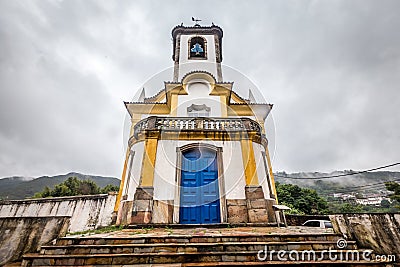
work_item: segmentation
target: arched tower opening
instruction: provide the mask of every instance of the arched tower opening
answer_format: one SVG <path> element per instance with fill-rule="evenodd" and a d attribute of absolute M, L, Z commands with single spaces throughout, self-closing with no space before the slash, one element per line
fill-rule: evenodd
<path fill-rule="evenodd" d="M 189 50 L 188 55 L 189 55 L 189 59 L 207 59 L 207 42 L 205 38 L 200 36 L 196 36 L 189 39 L 189 43 L 188 46 Z"/>

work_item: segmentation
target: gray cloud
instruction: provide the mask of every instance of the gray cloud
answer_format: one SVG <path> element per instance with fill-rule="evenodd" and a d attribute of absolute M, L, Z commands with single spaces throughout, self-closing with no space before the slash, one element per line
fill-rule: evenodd
<path fill-rule="evenodd" d="M 49 175 L 72 171 L 120 177 L 124 155 L 122 140 L 125 111 L 122 101 L 131 99 L 144 81 L 159 71 L 171 66 L 171 29 L 182 22 L 189 25 L 191 16 L 201 17 L 205 25 L 215 23 L 224 28 L 223 52 L 225 64 L 238 69 L 249 76 L 268 101 L 275 104 L 272 114 L 276 129 L 276 137 L 272 136 L 272 127 L 269 133 L 276 144 L 274 166 L 275 170 L 298 171 L 330 171 L 336 169 L 363 169 L 398 161 L 400 144 L 398 133 L 400 99 L 398 95 L 400 80 L 400 37 L 397 32 L 400 27 L 399 1 L 278 1 L 226 2 L 203 1 L 201 7 L 193 9 L 193 1 L 72 1 L 0 1 L 0 34 L 0 177 L 12 175 Z M 161 88 L 146 88 L 154 93 Z"/>

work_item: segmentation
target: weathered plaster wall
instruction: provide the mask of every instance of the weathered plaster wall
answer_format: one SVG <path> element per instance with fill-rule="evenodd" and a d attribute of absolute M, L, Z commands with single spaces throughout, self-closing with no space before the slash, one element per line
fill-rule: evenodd
<path fill-rule="evenodd" d="M 131 147 L 131 156 L 129 157 L 125 181 L 123 192 L 122 196 L 127 200 L 131 200 L 134 198 L 134 194 L 139 183 L 144 150 L 144 142 L 138 142 Z"/>
<path fill-rule="evenodd" d="M 160 140 L 158 144 L 154 177 L 154 200 L 174 200 L 176 191 L 175 181 L 176 177 L 176 173 L 177 155 L 176 148 L 192 143 L 196 143 L 199 141 L 173 140 Z M 223 148 L 222 157 L 224 172 L 224 189 L 227 199 L 245 199 L 245 195 L 244 191 L 245 185 L 244 170 L 241 151 L 240 142 L 238 141 L 230 141 L 229 142 L 208 140 L 199 142 L 217 146 Z"/>
<path fill-rule="evenodd" d="M 116 198 L 116 195 L 112 194 L 103 194 L 99 195 L 51 198 L 24 200 L 17 200 L 4 202 L 0 202 L 0 218 L 16 217 L 37 217 L 60 216 L 71 216 L 70 225 L 68 231 L 73 232 L 82 231 L 95 228 L 102 226 L 107 226 L 111 224 L 113 210 Z"/>
<path fill-rule="evenodd" d="M 19 261 L 21 260 L 23 254 L 31 252 L 37 252 L 40 246 L 47 244 L 53 240 L 66 234 L 70 221 L 70 217 L 66 216 L 60 217 L 24 217 L 4 218 L 0 218 L 0 266 L 1 266 L 8 262 Z"/>
<path fill-rule="evenodd" d="M 210 96 L 209 94 L 211 90 L 211 86 L 207 81 L 198 79 L 200 80 L 189 81 L 191 82 L 187 86 L 188 95 L 178 95 L 177 117 L 188 117 L 187 108 L 193 104 L 200 105 L 206 104 L 205 105 L 210 108 L 210 117 L 221 117 L 221 105 L 220 96 Z"/>
<path fill-rule="evenodd" d="M 245 193 L 244 189 L 246 185 L 244 174 L 244 168 L 243 163 L 241 146 L 240 141 L 233 141 L 229 142 L 222 142 L 223 146 L 223 162 L 225 183 L 225 187 L 226 199 L 245 199 Z"/>
<path fill-rule="evenodd" d="M 364 248 L 372 248 L 376 253 L 381 254 L 390 255 L 395 254 L 398 260 L 400 257 L 400 214 L 340 214 L 338 215 L 331 215 L 329 216 L 334 228 L 335 232 L 343 234 L 347 238 L 356 240 L 359 247 Z"/>
<path fill-rule="evenodd" d="M 265 148 L 260 144 L 253 142 L 254 151 L 256 164 L 258 178 L 259 182 L 263 189 L 264 195 L 266 199 L 271 198 L 271 193 L 273 194 L 274 193 L 269 190 L 270 187 L 272 189 L 273 187 L 271 182 L 270 179 L 267 179 L 267 174 L 268 166 L 266 166 L 266 160 L 264 161 L 262 152 L 266 153 L 265 152 Z M 267 184 L 270 183 L 270 185 Z"/>

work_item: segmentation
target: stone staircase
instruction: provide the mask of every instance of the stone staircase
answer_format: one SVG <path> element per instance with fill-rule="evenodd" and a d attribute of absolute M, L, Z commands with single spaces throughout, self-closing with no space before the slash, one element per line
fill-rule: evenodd
<path fill-rule="evenodd" d="M 289 266 L 293 265 L 312 266 L 388 266 L 384 264 L 362 260 L 362 253 L 371 253 L 372 251 L 358 249 L 354 241 L 348 241 L 346 247 L 342 249 L 337 249 L 337 241 L 342 237 L 324 229 L 302 228 L 243 227 L 232 229 L 145 229 L 139 230 L 129 229 L 107 234 L 102 234 L 87 236 L 71 236 L 57 239 L 54 245 L 42 247 L 40 253 L 24 255 L 22 266 L 95 266 L 99 265 L 118 266 L 233 266 L 245 265 L 256 266 L 282 265 Z M 315 255 L 306 253 L 302 254 L 304 250 L 315 251 Z M 336 256 L 335 262 L 330 259 L 327 251 L 331 250 L 331 258 Z M 357 252 L 360 257 L 359 261 L 353 260 L 352 254 L 356 260 Z M 344 261 L 339 258 L 346 259 L 347 254 L 349 261 Z"/>

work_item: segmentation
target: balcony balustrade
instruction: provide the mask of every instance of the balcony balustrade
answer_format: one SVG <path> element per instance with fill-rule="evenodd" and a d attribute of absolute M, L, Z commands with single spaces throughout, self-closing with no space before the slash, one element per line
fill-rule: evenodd
<path fill-rule="evenodd" d="M 152 131 L 158 130 L 165 131 L 199 131 L 220 132 L 255 131 L 261 135 L 261 126 L 255 121 L 245 117 L 239 118 L 227 118 L 191 117 L 160 117 L 152 116 L 139 121 L 134 127 L 134 136 L 137 138 L 139 134 L 147 130 Z"/>

